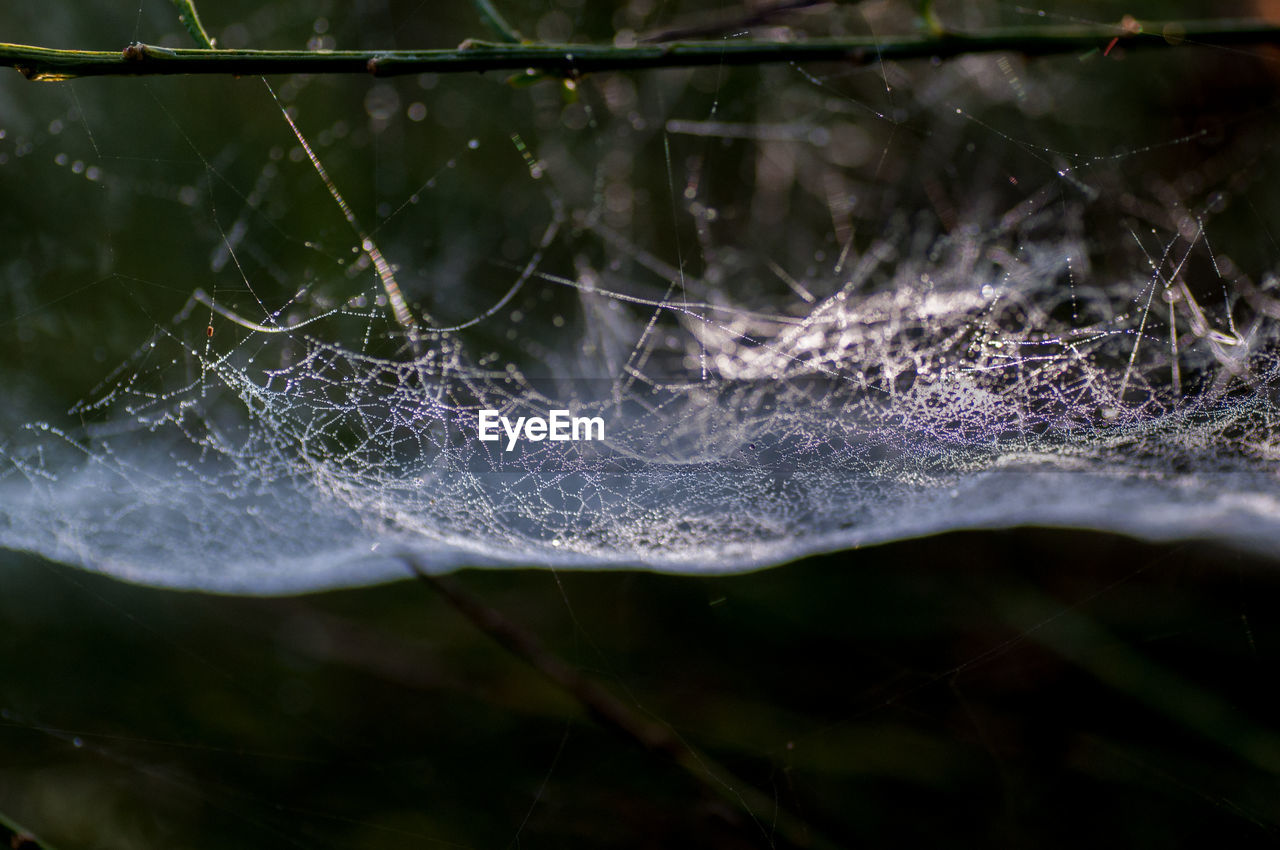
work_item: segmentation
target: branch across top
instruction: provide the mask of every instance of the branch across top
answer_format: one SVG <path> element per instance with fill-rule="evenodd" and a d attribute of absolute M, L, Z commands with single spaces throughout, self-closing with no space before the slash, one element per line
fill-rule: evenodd
<path fill-rule="evenodd" d="M 56 81 L 93 76 L 334 74 L 364 73 L 383 76 L 438 72 L 528 71 L 572 78 L 586 73 L 698 66 L 825 62 L 864 64 L 878 61 L 936 57 L 944 59 L 967 53 L 1010 52 L 1037 55 L 1109 51 L 1117 45 L 1130 49 L 1183 45 L 1240 46 L 1280 43 L 1280 25 L 1254 20 L 1191 21 L 1138 25 L 1130 18 L 1124 24 L 1063 27 L 1018 27 L 967 34 L 946 32 L 892 37 L 856 37 L 787 41 L 729 40 L 627 45 L 573 44 L 513 44 L 470 40 L 453 49 L 370 51 L 173 49 L 134 43 L 119 52 L 70 50 L 0 43 L 0 67 L 11 66 L 33 80 Z"/>

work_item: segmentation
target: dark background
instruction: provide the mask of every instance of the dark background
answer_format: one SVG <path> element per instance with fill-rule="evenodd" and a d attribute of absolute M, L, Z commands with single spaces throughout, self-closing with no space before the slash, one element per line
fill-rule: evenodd
<path fill-rule="evenodd" d="M 798 837 L 825 846 L 1270 846 L 1277 836 L 1275 670 L 1280 657 L 1280 584 L 1273 563 L 1194 545 L 1156 546 L 1081 531 L 1025 531 L 954 534 L 812 559 L 743 576 L 699 579 L 632 572 L 464 571 L 460 586 L 535 633 L 547 649 L 620 697 L 636 715 L 667 728 L 718 762 L 715 774 L 697 774 L 594 721 L 582 704 L 501 648 L 430 589 L 415 581 L 284 599 L 245 599 L 145 589 L 30 559 L 7 558 L 3 598 L 0 809 L 67 847 L 804 846 L 748 815 L 733 795 L 749 784 L 804 825 Z"/>

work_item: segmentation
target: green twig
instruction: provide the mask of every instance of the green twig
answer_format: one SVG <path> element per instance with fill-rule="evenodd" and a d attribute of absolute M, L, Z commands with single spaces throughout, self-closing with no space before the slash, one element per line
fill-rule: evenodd
<path fill-rule="evenodd" d="M 201 21 L 194 4 L 194 0 L 170 0 L 179 12 L 179 19 L 193 39 L 202 48 L 211 50 L 216 48 L 214 40 L 209 36 Z"/>
<path fill-rule="evenodd" d="M 32 833 L 0 813 L 0 846 L 17 850 L 55 850 L 52 846 L 36 838 Z"/>
<path fill-rule="evenodd" d="M 520 44 L 523 40 L 519 32 L 513 28 L 497 10 L 490 0 L 472 0 L 483 23 L 490 28 L 501 41 L 512 44 Z"/>
<path fill-rule="evenodd" d="M 370 73 L 381 76 L 435 72 L 475 72 L 524 69 L 570 77 L 589 72 L 714 65 L 756 65 L 768 63 L 835 62 L 865 64 L 877 61 L 935 57 L 946 58 L 968 53 L 1009 52 L 1037 55 L 1086 52 L 1111 44 L 1113 40 L 1128 49 L 1175 45 L 1234 46 L 1280 43 L 1280 25 L 1256 21 L 1232 20 L 1149 25 L 1144 29 L 1105 25 L 1070 27 L 1008 28 L 973 34 L 945 33 L 880 38 L 860 37 L 784 42 L 738 41 L 703 41 L 625 46 L 590 44 L 519 44 L 467 41 L 455 49 L 403 51 L 174 50 L 143 44 L 130 45 L 121 52 L 66 50 L 0 43 L 0 66 L 12 66 L 31 79 L 52 81 L 91 76 L 130 76 L 196 74 L 252 75 Z"/>

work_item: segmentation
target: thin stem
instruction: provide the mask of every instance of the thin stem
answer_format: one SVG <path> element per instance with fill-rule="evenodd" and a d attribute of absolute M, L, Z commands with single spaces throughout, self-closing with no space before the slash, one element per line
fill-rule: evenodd
<path fill-rule="evenodd" d="M 473 0 L 474 4 L 481 19 L 498 37 L 503 43 L 518 44 L 523 42 L 519 32 L 513 28 L 499 12 L 490 0 Z"/>
<path fill-rule="evenodd" d="M 407 51 L 174 50 L 138 43 L 121 52 L 66 50 L 0 43 L 0 66 L 12 66 L 31 79 L 53 81 L 80 77 L 197 74 L 256 75 L 303 73 L 370 73 L 381 76 L 435 72 L 479 72 L 499 70 L 528 70 L 571 77 L 590 72 L 713 65 L 756 65 L 768 63 L 831 62 L 866 64 L 877 61 L 935 57 L 946 58 L 968 53 L 1013 52 L 1035 55 L 1089 52 L 1109 46 L 1114 38 L 1126 49 L 1176 45 L 1237 46 L 1280 43 L 1280 25 L 1252 20 L 1226 20 L 1146 25 L 1147 29 L 1137 32 L 1119 25 L 1004 28 L 972 34 L 946 33 L 877 38 L 857 37 L 786 42 L 736 41 L 700 41 L 622 46 L 592 44 L 515 44 L 467 41 L 457 48 Z"/>
<path fill-rule="evenodd" d="M 179 12 L 179 19 L 193 39 L 201 47 L 205 49 L 215 49 L 215 43 L 206 30 L 194 5 L 194 0 L 170 0 Z"/>
<path fill-rule="evenodd" d="M 917 9 L 919 21 L 924 31 L 936 36 L 942 35 L 945 30 L 937 14 L 935 7 L 935 0 L 917 0 Z"/>
<path fill-rule="evenodd" d="M 38 839 L 29 831 L 0 813 L 0 846 L 22 850 L 55 850 L 52 846 Z"/>

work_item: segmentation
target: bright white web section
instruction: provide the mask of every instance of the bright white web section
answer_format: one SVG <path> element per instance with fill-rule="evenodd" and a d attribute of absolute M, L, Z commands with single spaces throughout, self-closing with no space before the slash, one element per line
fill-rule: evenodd
<path fill-rule="evenodd" d="M 684 572 L 743 570 L 823 551 L 954 529 L 1037 523 L 1113 530 L 1159 539 L 1210 537 L 1273 552 L 1280 546 L 1276 346 L 1280 304 L 1270 267 L 1233 263 L 1217 246 L 1235 195 L 1249 194 L 1239 175 L 1272 157 L 1271 111 L 1255 114 L 1242 142 L 1203 159 L 1202 132 L 1176 129 L 1102 155 L 1033 142 L 1046 97 L 1066 98 L 1061 69 L 971 56 L 940 67 L 878 67 L 870 78 L 781 67 L 760 73 L 761 100 L 736 109 L 720 87 L 690 107 L 679 99 L 688 76 L 587 79 L 574 118 L 536 144 L 520 118 L 466 147 L 475 168 L 517 167 L 503 195 L 485 200 L 497 221 L 521 208 L 529 223 L 509 253 L 478 259 L 498 283 L 474 288 L 442 262 L 426 275 L 394 268 L 414 243 L 393 233 L 436 179 L 390 206 L 375 246 L 307 139 L 305 113 L 287 123 L 355 235 L 363 262 L 274 298 L 258 284 L 249 303 L 204 289 L 93 397 L 72 412 L 87 425 L 32 423 L 0 443 L 0 544 L 155 585 L 269 593 L 378 581 L 406 575 L 396 553 L 411 552 L 440 570 L 466 565 L 638 566 Z M 479 410 L 494 409 L 513 419 L 563 409 L 606 422 L 603 442 L 479 442 Z M 235 274 L 224 258 L 268 228 L 242 222 L 219 236 L 213 272 Z M 482 225 L 461 211 L 454 239 L 465 247 Z M 640 112 L 640 102 L 675 103 L 668 115 Z M 475 309 L 461 310 L 438 293 L 448 289 Z"/>

